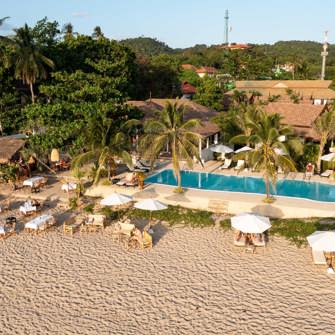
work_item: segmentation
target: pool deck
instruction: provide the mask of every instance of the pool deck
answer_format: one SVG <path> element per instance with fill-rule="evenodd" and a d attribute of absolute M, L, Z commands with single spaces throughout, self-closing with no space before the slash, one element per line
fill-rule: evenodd
<path fill-rule="evenodd" d="M 175 187 L 167 185 L 153 184 L 148 184 L 141 192 L 136 188 L 129 188 L 117 186 L 102 186 L 89 190 L 90 195 L 104 197 L 116 191 L 134 196 L 135 200 L 147 198 L 151 198 L 159 200 L 167 204 L 178 205 L 189 208 L 224 212 L 228 214 L 237 214 L 243 212 L 252 212 L 275 218 L 297 218 L 320 217 L 335 217 L 335 203 L 331 203 L 321 202 L 304 199 L 285 197 L 276 197 L 276 201 L 270 205 L 263 202 L 265 196 L 260 194 L 254 194 L 231 192 L 206 190 L 192 189 L 185 189 L 184 194 L 177 194 L 173 192 Z M 230 175 L 237 175 L 237 171 L 231 170 L 221 170 L 217 168 L 223 163 L 212 161 L 207 163 L 203 169 L 200 165 L 194 167 L 193 171 L 219 173 Z M 241 171 L 238 176 L 247 176 L 260 177 L 262 175 L 248 171 Z M 303 179 L 303 173 L 295 173 L 286 178 L 298 180 Z M 311 181 L 320 181 L 334 184 L 334 181 L 314 176 Z M 170 164 L 160 170 L 171 168 Z M 157 173 L 161 170 L 153 172 L 153 174 Z M 182 164 L 181 168 L 186 168 Z"/>

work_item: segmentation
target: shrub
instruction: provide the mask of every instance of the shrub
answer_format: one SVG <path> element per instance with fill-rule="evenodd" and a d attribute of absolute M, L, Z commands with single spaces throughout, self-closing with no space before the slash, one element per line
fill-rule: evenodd
<path fill-rule="evenodd" d="M 152 212 L 152 218 L 167 222 L 171 226 L 179 224 L 185 225 L 189 225 L 192 227 L 200 227 L 213 226 L 215 223 L 212 217 L 212 213 L 207 211 L 194 210 L 190 209 L 183 208 L 179 206 L 168 206 L 168 209 L 159 211 Z M 149 219 L 150 217 L 150 213 L 151 212 L 137 209 L 133 209 L 133 210 L 129 212 L 129 216 L 134 218 L 136 217 L 140 218 Z"/>
<path fill-rule="evenodd" d="M 94 211 L 94 204 L 89 204 L 83 208 L 84 211 L 88 213 L 91 213 L 91 215 Z"/>

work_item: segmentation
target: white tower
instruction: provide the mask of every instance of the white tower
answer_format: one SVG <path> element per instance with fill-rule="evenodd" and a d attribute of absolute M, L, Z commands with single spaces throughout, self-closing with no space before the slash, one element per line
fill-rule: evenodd
<path fill-rule="evenodd" d="M 325 78 L 325 77 L 326 59 L 328 55 L 328 31 L 325 31 L 324 35 L 324 39 L 323 50 L 321 53 L 322 59 L 322 65 L 321 76 L 321 80 L 324 80 Z"/>

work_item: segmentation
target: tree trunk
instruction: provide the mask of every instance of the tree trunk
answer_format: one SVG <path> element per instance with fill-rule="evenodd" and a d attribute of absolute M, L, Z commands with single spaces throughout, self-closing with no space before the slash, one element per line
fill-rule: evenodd
<path fill-rule="evenodd" d="M 33 88 L 33 83 L 32 82 L 29 84 L 31 95 L 32 104 L 36 103 L 35 102 L 35 96 Z"/>
<path fill-rule="evenodd" d="M 266 198 L 269 199 L 270 197 L 270 183 L 269 178 L 266 174 L 265 178 L 266 194 Z"/>
<path fill-rule="evenodd" d="M 321 159 L 325 145 L 325 141 L 322 139 L 320 140 L 319 151 L 317 163 L 317 171 L 319 175 L 321 171 Z"/>

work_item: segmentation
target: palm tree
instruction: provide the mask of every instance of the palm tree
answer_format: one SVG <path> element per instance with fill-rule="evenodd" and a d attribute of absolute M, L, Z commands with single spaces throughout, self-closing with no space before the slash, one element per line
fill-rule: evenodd
<path fill-rule="evenodd" d="M 104 34 L 103 34 L 100 26 L 96 26 L 94 29 L 92 36 L 94 38 L 98 40 L 104 37 Z"/>
<path fill-rule="evenodd" d="M 68 24 L 65 24 L 63 28 L 64 38 L 65 40 L 73 38 L 74 33 L 73 32 L 73 25 L 70 23 L 66 23 Z"/>
<path fill-rule="evenodd" d="M 324 148 L 327 142 L 328 141 L 334 138 L 335 134 L 335 114 L 334 110 L 331 110 L 326 112 L 322 114 L 316 119 L 312 125 L 313 128 L 316 133 L 319 137 L 320 141 L 319 146 L 319 150 L 317 162 L 317 170 L 319 174 L 321 171 L 321 157 L 323 154 Z"/>
<path fill-rule="evenodd" d="M 11 62 L 15 67 L 15 72 L 14 74 L 16 79 L 21 79 L 23 83 L 29 85 L 30 90 L 31 94 L 32 103 L 35 103 L 35 96 L 33 86 L 37 80 L 41 78 L 45 79 L 47 75 L 47 72 L 44 66 L 45 64 L 51 68 L 55 67 L 53 61 L 43 55 L 39 50 L 34 41 L 30 29 L 26 23 L 25 26 L 21 28 L 15 30 L 16 34 L 13 38 L 14 45 L 13 46 L 14 50 Z"/>
<path fill-rule="evenodd" d="M 145 123 L 144 130 L 145 134 L 140 143 L 140 148 L 145 158 L 153 162 L 166 147 L 168 145 L 171 151 L 174 175 L 177 180 L 177 191 L 180 192 L 182 191 L 181 185 L 180 160 L 186 160 L 187 165 L 192 169 L 194 156 L 201 164 L 198 148 L 199 143 L 202 139 L 202 136 L 191 130 L 200 125 L 200 123 L 197 119 L 184 120 L 185 106 L 181 105 L 178 106 L 178 100 L 175 103 L 167 102 L 165 107 L 160 113 L 159 119 L 153 119 L 149 120 Z"/>
<path fill-rule="evenodd" d="M 113 131 L 113 122 L 114 120 L 103 115 L 97 115 L 96 117 L 90 120 L 87 129 L 87 139 L 90 144 L 89 150 L 80 154 L 74 158 L 71 167 L 73 171 L 85 164 L 91 162 L 95 163 L 96 167 L 94 170 L 93 181 L 95 185 L 99 182 L 103 171 L 107 170 L 108 180 L 116 167 L 119 160 L 128 165 L 132 166 L 132 158 L 128 151 L 130 147 L 130 142 L 129 137 L 125 132 L 125 130 L 137 122 L 131 119 L 125 123 L 118 132 Z"/>
<path fill-rule="evenodd" d="M 254 145 L 255 149 L 248 154 L 251 166 L 256 170 L 262 171 L 266 188 L 266 198 L 269 202 L 270 198 L 270 184 L 275 187 L 277 179 L 277 171 L 278 167 L 282 168 L 285 172 L 296 171 L 294 162 L 289 155 L 289 148 L 291 148 L 295 151 L 301 151 L 302 147 L 301 141 L 294 137 L 291 127 L 281 125 L 281 117 L 277 114 L 269 115 L 262 111 L 258 116 L 256 120 L 250 120 L 249 127 L 251 128 L 252 132 L 250 136 L 246 136 L 245 134 L 238 135 L 231 139 L 231 143 L 249 143 Z M 287 139 L 286 143 L 281 142 L 279 139 L 283 134 Z M 235 156 L 238 158 L 243 155 L 242 153 Z"/>

